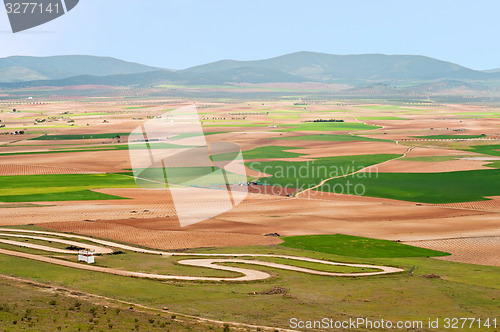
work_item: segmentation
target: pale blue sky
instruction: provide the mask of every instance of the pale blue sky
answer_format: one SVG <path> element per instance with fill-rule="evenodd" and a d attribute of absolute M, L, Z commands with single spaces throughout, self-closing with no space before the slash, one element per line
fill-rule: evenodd
<path fill-rule="evenodd" d="M 310 51 L 340 54 L 380 53 L 389 54 L 419 54 L 457 63 L 475 69 L 500 68 L 500 1 L 496 0 L 311 0 L 306 1 L 292 0 L 80 0 L 80 4 L 67 14 L 52 22 L 23 33 L 11 34 L 4 8 L 0 8 L 0 57 L 15 55 L 31 55 L 38 56 L 76 54 L 104 55 L 155 66 L 178 69 L 223 59 L 249 60 L 267 58 L 297 51 Z"/>

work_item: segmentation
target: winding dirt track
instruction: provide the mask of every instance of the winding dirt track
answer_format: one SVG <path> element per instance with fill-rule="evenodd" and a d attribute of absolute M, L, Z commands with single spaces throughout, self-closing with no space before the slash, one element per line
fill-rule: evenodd
<path fill-rule="evenodd" d="M 354 277 L 369 276 L 401 272 L 405 270 L 399 268 L 373 265 L 341 263 L 310 258 L 282 255 L 244 254 L 214 254 L 180 253 L 157 251 L 149 250 L 78 235 L 50 232 L 12 229 L 2 229 L 2 231 L 49 235 L 70 238 L 76 238 L 112 247 L 136 252 L 172 256 L 192 256 L 215 257 L 219 258 L 187 259 L 179 261 L 179 264 L 196 267 L 201 267 L 234 272 L 242 274 L 242 276 L 230 278 L 179 276 L 154 274 L 121 270 L 77 263 L 38 255 L 8 250 L 0 249 L 0 254 L 15 256 L 70 267 L 119 275 L 164 280 L 216 281 L 251 281 L 271 278 L 270 274 L 262 271 L 221 265 L 217 263 L 238 263 L 251 264 L 311 274 L 313 275 Z M 373 272 L 345 273 L 339 273 L 320 271 L 283 264 L 254 260 L 237 259 L 233 257 L 257 257 L 280 258 L 330 265 L 375 269 L 380 270 Z M 53 251 L 54 248 L 31 244 L 22 243 L 24 247 L 29 247 L 40 250 Z M 21 237 L 39 239 L 39 236 L 22 235 Z M 102 252 L 109 249 L 96 246 Z M 20 242 L 8 241 L 15 245 Z M 44 238 L 53 242 L 53 238 Z M 16 236 L 13 234 L 4 234 L 8 236 Z M 221 257 L 232 257 L 230 258 L 220 258 Z M 77 242 L 80 246 L 83 244 Z M 60 242 L 65 240 L 57 240 Z"/>

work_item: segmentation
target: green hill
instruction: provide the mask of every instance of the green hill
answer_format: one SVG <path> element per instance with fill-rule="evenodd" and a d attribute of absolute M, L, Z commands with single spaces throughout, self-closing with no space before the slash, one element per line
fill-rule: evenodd
<path fill-rule="evenodd" d="M 37 57 L 23 56 L 14 56 L 0 59 L 0 82 L 14 82 L 40 80 L 62 79 L 82 75 L 89 75 L 104 76 L 122 74 L 132 74 L 157 70 L 157 68 L 129 62 L 109 57 L 103 57 L 80 55 L 70 55 L 66 56 Z"/>

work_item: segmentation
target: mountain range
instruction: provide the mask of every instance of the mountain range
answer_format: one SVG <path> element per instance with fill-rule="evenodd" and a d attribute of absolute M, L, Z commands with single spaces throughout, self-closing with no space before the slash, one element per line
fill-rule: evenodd
<path fill-rule="evenodd" d="M 249 61 L 223 60 L 182 70 L 170 70 L 124 61 L 115 58 L 77 55 L 45 57 L 33 57 L 17 56 L 0 59 L 0 86 L 4 88 L 47 86 L 96 85 L 125 86 L 153 86 L 161 84 L 183 84 L 188 85 L 242 83 L 308 82 L 362 84 L 377 82 L 455 80 L 473 81 L 500 80 L 500 69 L 477 71 L 456 64 L 418 55 L 393 55 L 373 54 L 351 55 L 336 55 L 308 52 L 297 52 L 269 59 Z"/>

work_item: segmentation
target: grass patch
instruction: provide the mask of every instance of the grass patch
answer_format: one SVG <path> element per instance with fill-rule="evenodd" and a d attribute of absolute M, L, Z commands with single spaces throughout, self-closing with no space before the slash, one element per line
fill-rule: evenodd
<path fill-rule="evenodd" d="M 306 189 L 319 184 L 322 180 L 336 176 L 340 176 L 348 174 L 368 166 L 376 164 L 398 157 L 400 155 L 388 154 L 377 154 L 373 155 L 367 155 L 345 156 L 319 158 L 314 161 L 278 161 L 250 162 L 246 165 L 252 169 L 271 175 L 271 177 L 260 178 L 258 181 L 263 184 L 293 188 Z"/>
<path fill-rule="evenodd" d="M 485 135 L 431 135 L 427 136 L 413 136 L 411 137 L 422 139 L 471 139 L 484 138 L 487 136 Z"/>
<path fill-rule="evenodd" d="M 304 150 L 296 147 L 270 146 L 263 146 L 265 147 L 260 147 L 250 150 L 242 152 L 245 159 L 257 159 L 280 158 L 295 158 L 299 156 L 306 155 L 302 153 L 285 151 L 283 150 Z"/>
<path fill-rule="evenodd" d="M 315 135 L 308 135 L 289 137 L 281 137 L 271 138 L 273 139 L 296 140 L 319 141 L 334 141 L 339 142 L 354 141 L 368 141 L 389 142 L 393 141 L 388 140 L 365 137 L 353 135 L 338 135 L 320 134 Z"/>
<path fill-rule="evenodd" d="M 369 117 L 357 117 L 358 120 L 409 120 L 411 119 L 392 116 L 373 116 Z"/>
<path fill-rule="evenodd" d="M 406 108 L 397 106 L 389 105 L 361 105 L 357 106 L 353 106 L 357 108 L 376 110 L 381 110 L 400 111 L 426 111 L 428 110 L 424 110 L 412 108 Z"/>
<path fill-rule="evenodd" d="M 419 157 L 403 158 L 400 160 L 405 161 L 424 162 L 440 162 L 456 160 L 457 159 L 461 157 L 457 156 L 429 156 L 427 157 Z"/>
<path fill-rule="evenodd" d="M 270 125 L 268 124 L 256 124 L 240 123 L 230 124 L 224 123 L 226 124 L 219 124 L 207 125 L 203 124 L 203 127 L 266 127 Z"/>
<path fill-rule="evenodd" d="M 289 158 L 295 158 L 306 154 L 301 153 L 285 151 L 283 150 L 291 150 L 302 149 L 295 147 L 271 146 L 266 146 L 262 147 L 259 147 L 251 150 L 243 151 L 242 155 L 244 159 L 254 159 Z M 236 152 L 226 153 L 216 154 L 210 157 L 214 161 L 224 161 L 233 160 L 237 157 L 238 153 Z"/>
<path fill-rule="evenodd" d="M 53 289 L 49 291 L 44 287 L 15 280 L 0 280 L 0 329 L 7 331 L 32 330 L 55 331 L 61 330 L 68 331 L 87 331 L 91 330 L 102 331 L 164 331 L 168 329 L 178 331 L 197 331 L 218 330 L 218 325 L 179 316 L 172 320 L 172 314 L 167 312 L 163 313 L 154 312 L 150 310 L 131 310 L 129 305 L 100 299 L 97 304 L 94 299 L 75 293 L 71 295 L 62 290 Z"/>
<path fill-rule="evenodd" d="M 283 132 L 306 131 L 353 131 L 372 130 L 381 128 L 380 126 L 368 125 L 362 123 L 340 122 L 310 122 L 297 125 L 287 125 L 292 127 L 274 131 Z"/>
<path fill-rule="evenodd" d="M 496 161 L 494 161 L 484 165 L 484 166 L 494 168 L 500 169 L 500 160 Z"/>
<path fill-rule="evenodd" d="M 127 199 L 122 197 L 100 193 L 89 190 L 78 190 L 76 191 L 68 191 L 60 192 L 44 193 L 20 195 L 0 195 L 0 201 L 5 202 L 33 202 L 56 201 L 73 201 L 96 200 L 106 200 Z"/>
<path fill-rule="evenodd" d="M 332 235 L 320 235 L 283 237 L 285 242 L 279 245 L 287 247 L 321 252 L 344 256 L 368 258 L 385 258 L 408 257 L 432 257 L 449 255 L 448 253 L 410 246 L 392 241 L 358 237 L 340 234 Z"/>
<path fill-rule="evenodd" d="M 78 140 L 95 139 L 116 138 L 119 136 L 124 138 L 129 136 L 130 133 L 104 133 L 100 134 L 93 134 L 71 135 L 44 135 L 37 137 L 28 139 L 31 140 Z"/>
<path fill-rule="evenodd" d="M 50 205 L 31 204 L 0 204 L 0 209 L 18 208 L 36 207 L 46 207 Z"/>
<path fill-rule="evenodd" d="M 500 145 L 476 145 L 468 148 L 469 149 L 464 149 L 464 151 L 469 151 L 483 154 L 496 156 L 500 156 Z"/>
<path fill-rule="evenodd" d="M 500 169 L 493 169 L 491 170 L 478 170 L 440 173 L 380 173 L 376 176 L 367 176 L 363 177 L 359 174 L 329 181 L 318 189 L 323 191 L 332 192 L 337 188 L 346 188 L 349 183 L 365 187 L 365 196 L 378 197 L 415 202 L 429 203 L 436 204 L 466 202 L 487 200 L 485 196 L 496 196 L 500 195 L 500 187 L 497 182 L 500 178 Z"/>
<path fill-rule="evenodd" d="M 244 259 L 252 259 L 262 261 L 288 265 L 304 268 L 320 271 L 330 272 L 337 273 L 352 273 L 369 272 L 373 272 L 380 271 L 377 269 L 363 268 L 357 267 L 353 267 L 338 265 L 329 265 L 311 262 L 290 259 L 284 258 L 260 257 L 254 257 L 256 258 L 249 257 Z"/>
<path fill-rule="evenodd" d="M 84 174 L 78 175 L 63 174 L 59 175 L 34 175 L 12 176 L 0 176 L 0 201 L 5 202 L 25 202 L 48 201 L 92 200 L 122 199 L 119 197 L 100 193 L 92 191 L 89 189 L 108 188 L 119 188 L 136 187 L 135 180 L 131 177 L 119 174 Z"/>

